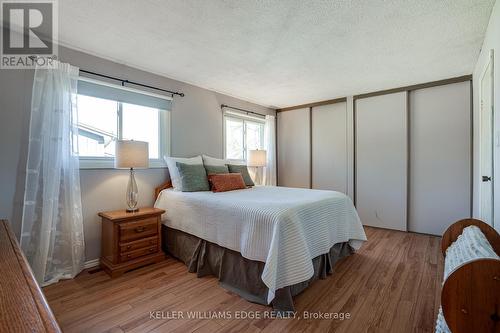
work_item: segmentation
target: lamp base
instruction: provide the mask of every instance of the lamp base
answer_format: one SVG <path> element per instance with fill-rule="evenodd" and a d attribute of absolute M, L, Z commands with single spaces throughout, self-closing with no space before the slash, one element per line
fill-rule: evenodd
<path fill-rule="evenodd" d="M 131 213 L 136 212 L 139 210 L 137 206 L 138 202 L 138 192 L 137 185 L 135 179 L 134 172 L 133 168 L 130 168 L 130 175 L 128 184 L 127 189 L 126 198 L 127 206 L 126 212 Z"/>
<path fill-rule="evenodd" d="M 256 185 L 262 185 L 262 167 L 258 167 L 260 166 L 256 167 L 255 168 L 255 181 Z"/>

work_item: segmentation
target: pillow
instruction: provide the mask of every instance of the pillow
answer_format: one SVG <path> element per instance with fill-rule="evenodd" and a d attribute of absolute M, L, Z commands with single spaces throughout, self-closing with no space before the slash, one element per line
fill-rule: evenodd
<path fill-rule="evenodd" d="M 212 192 L 222 192 L 240 189 L 245 189 L 246 187 L 245 183 L 241 174 L 239 173 L 230 173 L 226 174 L 212 174 L 208 176 L 209 181 L 211 185 Z"/>
<path fill-rule="evenodd" d="M 229 173 L 229 169 L 228 169 L 227 165 L 204 165 L 207 175 L 214 174 L 225 174 Z"/>
<path fill-rule="evenodd" d="M 175 162 L 177 167 L 182 185 L 182 191 L 185 192 L 210 191 L 210 187 L 204 166 L 201 164 L 187 164 L 179 162 Z"/>
<path fill-rule="evenodd" d="M 204 165 L 217 166 L 224 166 L 230 162 L 228 160 L 211 157 L 206 155 L 202 155 L 203 163 Z"/>
<path fill-rule="evenodd" d="M 245 165 L 245 162 L 243 161 L 232 160 L 215 158 L 207 155 L 202 155 L 204 165 L 219 166 L 227 165 L 228 164 L 241 165 Z"/>
<path fill-rule="evenodd" d="M 201 156 L 191 157 L 193 158 L 182 158 L 166 157 L 165 155 L 164 159 L 167 164 L 168 170 L 169 168 L 170 177 L 174 190 L 182 191 L 182 185 L 176 163 L 178 162 L 186 164 L 197 164 L 199 165 L 203 163 Z"/>
<path fill-rule="evenodd" d="M 229 172 L 232 173 L 240 173 L 242 176 L 246 185 L 249 186 L 253 186 L 255 185 L 249 173 L 248 169 L 246 165 L 240 165 L 228 164 Z"/>

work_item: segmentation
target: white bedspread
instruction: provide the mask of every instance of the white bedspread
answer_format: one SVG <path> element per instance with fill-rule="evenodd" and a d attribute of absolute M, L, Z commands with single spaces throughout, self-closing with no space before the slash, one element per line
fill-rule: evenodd
<path fill-rule="evenodd" d="M 169 227 L 180 230 L 232 250 L 240 252 L 242 256 L 251 260 L 266 262 L 261 278 L 269 290 L 268 302 L 272 301 L 277 289 L 308 280 L 314 274 L 312 259 L 328 252 L 333 245 L 340 242 L 348 242 L 355 249 L 359 248 L 366 238 L 361 222 L 350 198 L 340 192 L 279 187 L 258 186 L 249 189 L 218 193 L 206 192 L 180 192 L 170 189 L 162 191 L 154 206 L 168 211 L 162 217 L 163 223 Z"/>

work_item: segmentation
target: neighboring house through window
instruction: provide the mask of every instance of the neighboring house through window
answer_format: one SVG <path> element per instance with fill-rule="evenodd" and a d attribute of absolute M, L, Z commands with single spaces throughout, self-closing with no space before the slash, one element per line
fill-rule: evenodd
<path fill-rule="evenodd" d="M 264 131 L 265 119 L 262 117 L 248 115 L 244 113 L 225 110 L 224 113 L 224 154 L 226 159 L 240 161 L 246 161 L 248 150 L 260 149 L 264 149 Z"/>

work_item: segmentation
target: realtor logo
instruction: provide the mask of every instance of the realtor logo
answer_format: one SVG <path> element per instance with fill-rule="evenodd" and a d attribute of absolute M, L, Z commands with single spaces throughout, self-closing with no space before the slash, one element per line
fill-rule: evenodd
<path fill-rule="evenodd" d="M 57 17 L 56 4 L 55 0 L 49 1 L 10 1 L 1 1 L 2 35 L 1 68 L 32 68 L 36 65 L 43 66 L 47 65 L 57 58 L 56 30 L 57 26 L 56 21 Z"/>

